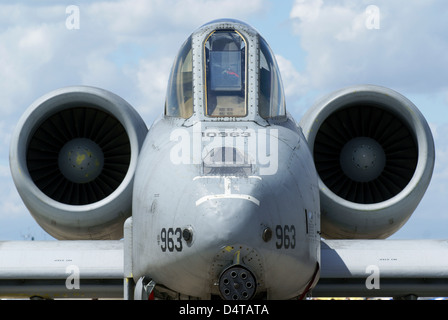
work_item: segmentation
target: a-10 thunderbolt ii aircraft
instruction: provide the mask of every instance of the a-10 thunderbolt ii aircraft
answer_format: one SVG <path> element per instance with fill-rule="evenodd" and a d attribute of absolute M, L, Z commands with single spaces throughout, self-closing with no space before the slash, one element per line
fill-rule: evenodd
<path fill-rule="evenodd" d="M 434 143 L 428 124 L 413 103 L 395 91 L 380 86 L 362 85 L 342 89 L 318 101 L 298 124 L 287 111 L 282 82 L 275 57 L 264 38 L 252 27 L 240 21 L 225 19 L 211 22 L 197 29 L 182 45 L 172 68 L 168 86 L 164 113 L 149 129 L 133 108 L 120 97 L 99 88 L 80 86 L 58 89 L 36 100 L 20 119 L 12 139 L 10 162 L 13 179 L 25 204 L 36 220 L 50 235 L 63 241 L 33 242 L 5 242 L 0 245 L 0 295 L 18 295 L 67 296 L 70 289 L 64 280 L 69 276 L 79 276 L 78 296 L 113 295 L 117 285 L 125 298 L 164 298 L 281 299 L 302 298 L 311 291 L 329 295 L 367 293 L 368 286 L 376 283 L 365 279 L 375 275 L 368 267 L 376 268 L 382 284 L 374 294 L 437 293 L 446 276 L 446 262 L 441 257 L 446 247 L 444 241 L 336 240 L 341 239 L 385 239 L 403 226 L 419 203 L 430 181 L 434 164 Z M 418 280 L 432 278 L 437 285 L 425 287 Z M 59 279 L 61 284 L 45 283 L 48 279 Z M 78 272 L 67 275 L 68 265 Z M 416 285 L 411 291 L 406 280 Z M 113 284 L 108 279 L 121 280 Z"/>

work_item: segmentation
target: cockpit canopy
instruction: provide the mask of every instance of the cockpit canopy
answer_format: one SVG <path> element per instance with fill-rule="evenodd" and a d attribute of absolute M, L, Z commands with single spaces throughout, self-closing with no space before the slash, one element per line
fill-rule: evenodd
<path fill-rule="evenodd" d="M 191 36 L 182 46 L 172 68 L 168 84 L 165 109 L 165 115 L 173 117 L 190 118 L 193 114 L 193 72 Z"/>
<path fill-rule="evenodd" d="M 208 24 L 200 28 L 198 32 L 193 33 L 182 46 L 171 71 L 167 92 L 165 111 L 166 116 L 177 117 L 188 119 L 195 114 L 203 116 L 204 120 L 218 118 L 223 121 L 230 119 L 256 120 L 255 117 L 261 117 L 265 119 L 284 117 L 286 113 L 283 87 L 275 57 L 264 39 L 254 30 L 245 24 L 235 21 L 222 20 Z"/>

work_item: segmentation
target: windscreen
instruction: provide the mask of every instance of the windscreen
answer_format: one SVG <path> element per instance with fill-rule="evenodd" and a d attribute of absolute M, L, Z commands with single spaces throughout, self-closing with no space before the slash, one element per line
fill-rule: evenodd
<path fill-rule="evenodd" d="M 239 117 L 246 116 L 247 112 L 246 107 L 246 44 L 244 39 L 240 34 L 235 31 L 229 30 L 222 30 L 211 33 L 205 44 L 206 84 L 207 99 L 206 104 L 206 115 L 214 117 Z"/>
<path fill-rule="evenodd" d="M 210 52 L 210 64 L 211 68 L 210 73 L 211 91 L 233 92 L 238 93 L 242 91 L 241 70 L 241 51 L 216 51 L 214 52 Z"/>

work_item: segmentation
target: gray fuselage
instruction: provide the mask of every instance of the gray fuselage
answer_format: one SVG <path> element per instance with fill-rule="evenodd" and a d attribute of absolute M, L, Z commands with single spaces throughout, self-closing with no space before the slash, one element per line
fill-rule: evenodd
<path fill-rule="evenodd" d="M 320 259 L 320 236 L 319 193 L 317 185 L 317 176 L 308 146 L 295 122 L 289 117 L 280 123 L 261 126 L 254 122 L 201 122 L 189 127 L 182 126 L 183 121 L 173 118 L 163 117 L 151 127 L 141 152 L 135 178 L 133 198 L 133 279 L 145 276 L 174 291 L 194 297 L 207 298 L 219 294 L 218 286 L 220 274 L 228 267 L 234 265 L 243 265 L 255 276 L 258 294 L 267 293 L 267 297 L 273 299 L 284 299 L 300 295 L 309 282 Z"/>

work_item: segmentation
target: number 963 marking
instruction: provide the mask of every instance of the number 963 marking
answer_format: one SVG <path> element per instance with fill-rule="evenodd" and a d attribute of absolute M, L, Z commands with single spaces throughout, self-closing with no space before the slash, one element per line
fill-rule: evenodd
<path fill-rule="evenodd" d="M 182 251 L 183 247 L 182 238 L 182 232 L 181 228 L 171 228 L 165 229 L 167 228 L 162 228 L 160 234 L 160 236 L 158 236 L 158 242 L 161 248 L 162 252 L 166 252 L 167 251 L 172 252 L 176 251 L 178 252 Z"/>
<path fill-rule="evenodd" d="M 279 249 L 294 249 L 296 245 L 296 230 L 294 225 L 277 225 L 276 228 L 276 237 L 277 239 L 276 244 L 276 248 Z"/>

